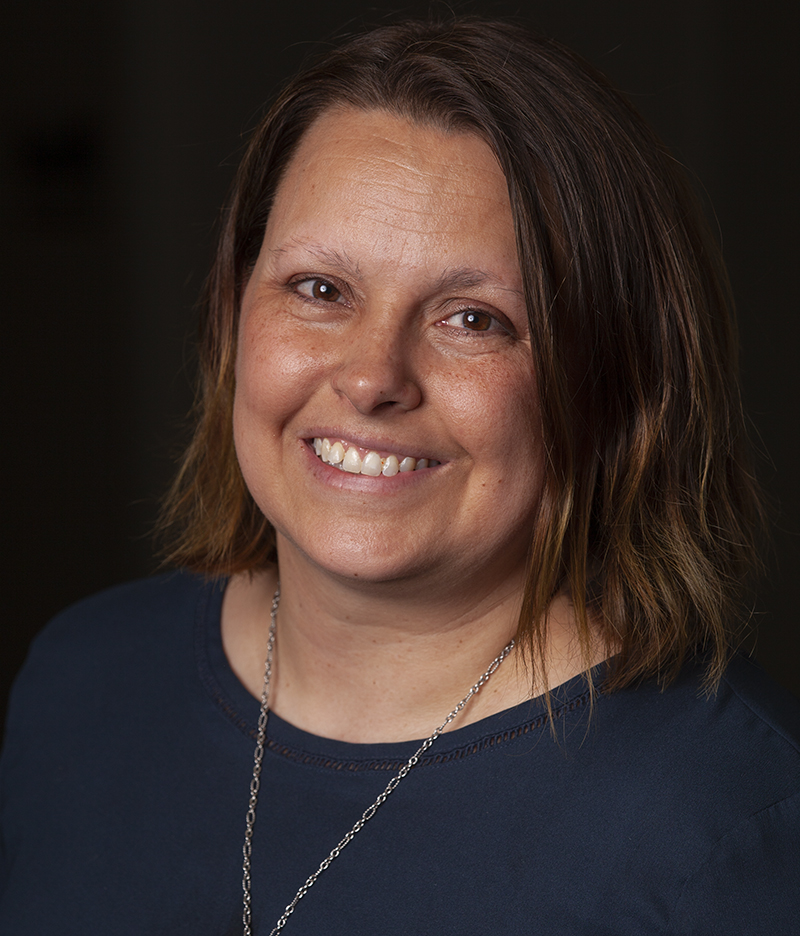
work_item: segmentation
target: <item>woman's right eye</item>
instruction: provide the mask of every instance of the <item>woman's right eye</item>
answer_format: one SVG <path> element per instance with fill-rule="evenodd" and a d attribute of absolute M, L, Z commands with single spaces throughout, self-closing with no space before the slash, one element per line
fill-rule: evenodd
<path fill-rule="evenodd" d="M 329 281 L 318 277 L 303 279 L 295 283 L 295 288 L 299 294 L 309 299 L 326 302 L 337 302 L 341 297 L 341 293 L 339 289 Z"/>

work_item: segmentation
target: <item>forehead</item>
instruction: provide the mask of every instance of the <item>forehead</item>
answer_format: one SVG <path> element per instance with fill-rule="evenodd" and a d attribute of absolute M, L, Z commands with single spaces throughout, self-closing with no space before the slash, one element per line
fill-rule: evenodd
<path fill-rule="evenodd" d="M 334 240 L 362 248 L 368 245 L 373 255 L 413 251 L 418 261 L 428 252 L 431 262 L 494 266 L 505 275 L 514 275 L 517 268 L 516 243 L 506 180 L 492 149 L 475 133 L 446 131 L 385 112 L 338 108 L 327 111 L 313 123 L 303 137 L 279 185 L 267 228 L 266 242 L 273 249 L 286 249 L 297 241 L 327 246 Z"/>
<path fill-rule="evenodd" d="M 365 110 L 349 107 L 333 107 L 322 113 L 305 132 L 289 165 L 290 170 L 304 172 L 312 171 L 330 160 L 344 159 L 390 178 L 398 171 L 405 171 L 417 176 L 422 186 L 431 178 L 447 185 L 451 178 L 477 171 L 481 173 L 488 172 L 504 183 L 503 174 L 492 150 L 478 134 L 463 130 L 447 130 L 431 123 L 424 123 L 384 110 Z"/>

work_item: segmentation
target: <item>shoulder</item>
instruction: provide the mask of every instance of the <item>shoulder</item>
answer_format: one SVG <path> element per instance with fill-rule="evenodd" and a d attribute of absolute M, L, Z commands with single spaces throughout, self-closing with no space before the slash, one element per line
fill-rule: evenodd
<path fill-rule="evenodd" d="M 10 695 L 1 771 L 3 784 L 43 771 L 42 757 L 65 772 L 83 760 L 100 759 L 118 748 L 118 739 L 139 737 L 145 747 L 160 730 L 168 730 L 167 712 L 184 713 L 198 695 L 199 680 L 196 653 L 198 626 L 209 621 L 221 599 L 221 585 L 183 572 L 175 572 L 111 588 L 77 603 L 57 615 L 36 638 Z"/>
<path fill-rule="evenodd" d="M 714 694 L 704 693 L 701 668 L 688 666 L 678 681 L 663 691 L 652 684 L 608 695 L 598 707 L 598 731 L 608 735 L 606 784 L 621 783 L 623 792 L 616 798 L 618 821 L 635 863 L 655 875 L 667 862 L 672 869 L 672 884 L 661 893 L 674 934 L 794 933 L 800 905 L 800 702 L 744 657 L 735 658 Z"/>
<path fill-rule="evenodd" d="M 748 936 L 755 933 L 767 933 L 771 936 L 795 936 L 800 918 L 800 791 L 796 791 L 743 816 L 708 847 L 687 876 L 673 909 L 671 932 L 683 936 L 718 933 L 728 936 Z M 763 770 L 769 772 L 771 764 L 764 763 Z"/>
<path fill-rule="evenodd" d="M 664 829 L 662 841 L 670 841 L 680 853 L 690 846 L 698 853 L 727 834 L 743 820 L 800 791 L 800 702 L 744 657 L 735 657 L 715 692 L 709 693 L 704 689 L 702 665 L 685 666 L 678 680 L 664 689 L 653 682 L 599 696 L 585 732 L 572 730 L 567 745 L 577 760 L 590 770 L 598 797 L 620 811 L 619 825 L 651 823 Z M 647 805 L 641 816 L 624 805 L 633 801 Z"/>
<path fill-rule="evenodd" d="M 193 616 L 199 602 L 214 586 L 200 577 L 181 571 L 176 571 L 112 587 L 76 603 L 54 617 L 33 642 L 23 673 L 56 657 L 63 661 L 64 655 L 75 660 L 83 658 L 88 649 L 96 657 L 112 650 L 118 654 L 124 649 L 131 650 L 144 643 L 151 648 L 153 639 L 168 639 L 178 622 Z"/>
<path fill-rule="evenodd" d="M 99 635 L 111 630 L 115 633 L 124 632 L 134 626 L 140 626 L 181 613 L 209 584 L 201 577 L 179 570 L 111 587 L 77 602 L 56 615 L 45 628 L 34 643 L 34 648 L 62 640 L 70 640 Z"/>
<path fill-rule="evenodd" d="M 754 726 L 761 725 L 768 734 L 775 736 L 773 740 L 777 745 L 782 743 L 796 752 L 800 752 L 800 700 L 772 680 L 753 661 L 737 655 L 723 677 L 724 691 L 730 694 L 731 704 L 737 707 L 744 724 Z"/>
<path fill-rule="evenodd" d="M 23 919 L 25 900 L 41 885 L 49 896 L 49 910 L 63 902 L 68 914 L 86 912 L 81 901 L 93 868 L 124 896 L 127 881 L 154 892 L 146 871 L 126 855 L 128 840 L 154 843 L 164 852 L 176 840 L 160 830 L 173 829 L 178 814 L 184 830 L 194 821 L 193 804 L 204 801 L 202 783 L 212 776 L 211 786 L 227 768 L 226 759 L 208 756 L 219 738 L 218 724 L 227 727 L 204 688 L 198 672 L 197 637 L 203 624 L 213 623 L 222 591 L 219 585 L 180 571 L 112 588 L 73 605 L 53 619 L 36 639 L 11 694 L 0 774 L 0 893 L 6 885 L 9 899 L 0 912 L 0 931 L 7 919 Z M 175 789 L 194 790 L 176 801 Z M 140 910 L 133 900 L 129 912 Z"/>
<path fill-rule="evenodd" d="M 703 668 L 697 663 L 685 667 L 678 680 L 664 689 L 651 682 L 603 697 L 597 714 L 639 749 L 642 757 L 660 758 L 667 751 L 684 757 L 673 764 L 674 771 L 685 770 L 687 764 L 700 771 L 706 763 L 717 769 L 724 763 L 730 766 L 757 761 L 769 752 L 784 759 L 786 763 L 800 766 L 800 700 L 778 685 L 755 664 L 744 656 L 736 655 L 717 688 L 709 693 L 703 685 Z"/>
<path fill-rule="evenodd" d="M 56 724 L 70 712 L 95 710 L 110 699 L 139 698 L 155 680 L 167 681 L 170 672 L 177 673 L 193 663 L 192 635 L 196 621 L 220 587 L 197 576 L 177 571 L 111 588 L 74 604 L 55 617 L 35 639 L 12 691 L 8 717 L 9 742 L 20 724 L 31 726 L 35 720 L 46 718 Z"/>
<path fill-rule="evenodd" d="M 616 703 L 633 709 L 626 723 L 628 741 L 639 764 L 638 778 L 667 796 L 672 791 L 685 800 L 681 813 L 696 828 L 705 828 L 711 836 L 720 837 L 742 819 L 800 791 L 800 701 L 770 679 L 759 667 L 743 656 L 736 656 L 715 691 L 710 693 L 704 689 L 700 665 L 687 666 L 679 680 L 664 690 L 655 686 L 639 687 Z"/>

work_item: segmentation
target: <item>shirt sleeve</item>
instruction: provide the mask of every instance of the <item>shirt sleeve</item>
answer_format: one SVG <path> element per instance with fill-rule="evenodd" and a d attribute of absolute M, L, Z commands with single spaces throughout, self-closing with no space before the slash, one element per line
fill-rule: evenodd
<path fill-rule="evenodd" d="M 748 818 L 718 841 L 703 863 L 689 878 L 674 908 L 670 933 L 676 936 L 762 936 L 798 936 L 800 932 L 800 793 L 796 793 Z"/>

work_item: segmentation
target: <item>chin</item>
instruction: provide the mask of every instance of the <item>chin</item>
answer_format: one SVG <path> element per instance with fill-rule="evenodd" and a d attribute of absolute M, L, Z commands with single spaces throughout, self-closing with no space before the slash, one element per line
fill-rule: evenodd
<path fill-rule="evenodd" d="M 319 537 L 310 545 L 295 541 L 284 535 L 279 534 L 278 541 L 279 567 L 282 560 L 292 561 L 292 552 L 304 563 L 309 563 L 327 574 L 351 583 L 358 582 L 371 585 L 389 584 L 429 575 L 434 563 L 413 550 L 398 549 L 396 544 L 392 549 L 387 548 L 387 536 L 368 536 L 362 531 L 348 535 L 337 532 L 336 536 L 328 538 Z"/>

